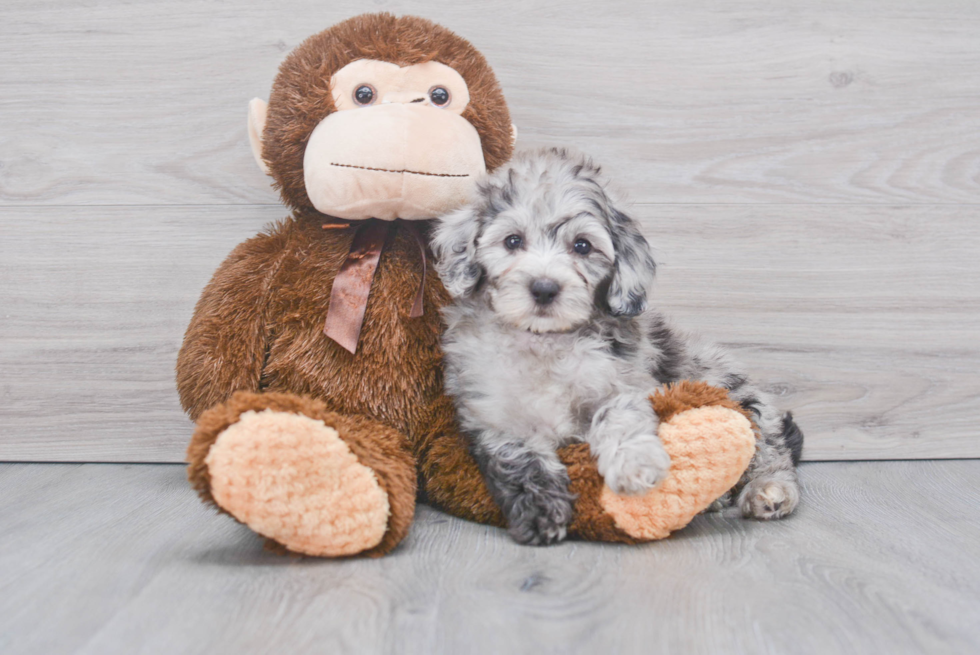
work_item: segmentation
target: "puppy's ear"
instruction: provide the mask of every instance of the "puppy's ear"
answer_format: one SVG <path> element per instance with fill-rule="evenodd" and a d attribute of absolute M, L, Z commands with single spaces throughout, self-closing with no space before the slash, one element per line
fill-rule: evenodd
<path fill-rule="evenodd" d="M 608 210 L 615 255 L 613 273 L 608 287 L 607 300 L 610 313 L 615 316 L 636 316 L 645 310 L 648 289 L 654 278 L 656 266 L 649 245 L 632 219 L 610 205 Z"/>
<path fill-rule="evenodd" d="M 459 298 L 471 295 L 478 286 L 484 274 L 482 267 L 476 262 L 476 240 L 479 233 L 480 220 L 478 207 L 473 203 L 442 217 L 438 221 L 431 240 L 431 246 L 436 259 L 435 267 L 447 291 L 455 298 Z"/>

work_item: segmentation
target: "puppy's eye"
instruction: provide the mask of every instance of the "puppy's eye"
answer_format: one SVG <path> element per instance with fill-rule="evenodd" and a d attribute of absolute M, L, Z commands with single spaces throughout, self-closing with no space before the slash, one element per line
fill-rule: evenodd
<path fill-rule="evenodd" d="M 375 88 L 368 84 L 360 84 L 355 90 L 353 94 L 353 98 L 356 104 L 364 106 L 369 105 L 374 101 L 376 94 Z"/>
<path fill-rule="evenodd" d="M 512 251 L 520 248 L 523 244 L 523 238 L 519 235 L 514 234 L 507 236 L 504 240 L 504 244 L 507 249 Z"/>
<path fill-rule="evenodd" d="M 589 241 L 585 239 L 577 239 L 573 246 L 573 249 L 577 254 L 584 255 L 588 254 L 593 249 Z"/>
<path fill-rule="evenodd" d="M 449 91 L 445 87 L 437 86 L 429 90 L 429 97 L 433 105 L 442 107 L 448 104 L 451 98 Z"/>

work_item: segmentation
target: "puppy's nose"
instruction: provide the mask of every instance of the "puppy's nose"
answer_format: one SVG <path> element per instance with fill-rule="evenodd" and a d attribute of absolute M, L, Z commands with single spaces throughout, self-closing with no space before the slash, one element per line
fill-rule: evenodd
<path fill-rule="evenodd" d="M 558 283 L 553 280 L 546 278 L 540 278 L 533 281 L 530 288 L 531 293 L 538 305 L 547 305 L 554 301 L 560 291 L 560 287 Z"/>

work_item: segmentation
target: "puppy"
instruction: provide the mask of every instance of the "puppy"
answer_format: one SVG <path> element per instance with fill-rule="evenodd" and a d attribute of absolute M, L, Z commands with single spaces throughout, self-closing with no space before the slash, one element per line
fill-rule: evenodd
<path fill-rule="evenodd" d="M 555 451 L 568 441 L 588 442 L 606 484 L 618 494 L 641 494 L 660 483 L 668 473 L 671 462 L 658 437 L 658 419 L 648 398 L 661 385 L 683 379 L 701 380 L 728 389 L 732 398 L 753 414 L 758 429 L 756 454 L 735 491 L 744 516 L 773 520 L 790 514 L 800 501 L 796 469 L 804 438 L 789 414 L 778 413 L 771 402 L 719 348 L 671 329 L 658 312 L 646 307 L 655 267 L 650 249 L 633 220 L 615 207 L 592 160 L 560 148 L 522 153 L 483 181 L 472 204 L 441 219 L 432 238 L 439 274 L 455 302 L 443 311 L 447 326 L 443 339 L 447 391 L 456 402 L 460 424 L 493 496 L 505 514 L 511 535 L 520 543 L 545 544 L 563 540 L 573 507 L 568 475 Z"/>

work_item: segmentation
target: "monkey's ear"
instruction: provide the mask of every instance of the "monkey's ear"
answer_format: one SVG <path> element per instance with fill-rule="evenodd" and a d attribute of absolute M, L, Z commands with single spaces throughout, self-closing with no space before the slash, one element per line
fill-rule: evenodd
<path fill-rule="evenodd" d="M 438 221 L 430 242 L 436 261 L 435 266 L 447 291 L 455 298 L 470 296 L 479 285 L 484 273 L 483 269 L 476 261 L 476 241 L 480 226 L 477 207 L 471 204 L 444 216 Z"/>
<path fill-rule="evenodd" d="M 615 252 L 614 271 L 609 285 L 607 299 L 610 313 L 615 316 L 636 316 L 646 309 L 647 291 L 654 279 L 656 267 L 649 245 L 632 219 L 610 205 L 609 212 L 612 239 Z"/>
<path fill-rule="evenodd" d="M 249 102 L 248 111 L 248 134 L 252 152 L 255 159 L 261 170 L 266 174 L 270 174 L 269 167 L 262 157 L 262 136 L 265 125 L 268 105 L 265 101 L 259 98 L 254 98 Z"/>

